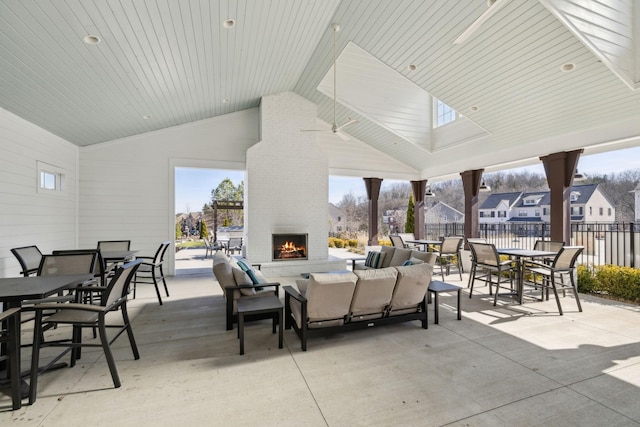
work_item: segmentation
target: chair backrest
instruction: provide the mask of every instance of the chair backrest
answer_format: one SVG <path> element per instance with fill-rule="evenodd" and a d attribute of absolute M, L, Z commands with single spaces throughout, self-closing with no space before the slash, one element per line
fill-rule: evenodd
<path fill-rule="evenodd" d="M 171 242 L 170 241 L 166 241 L 161 243 L 154 256 L 154 264 L 159 264 L 163 262 L 164 256 Z"/>
<path fill-rule="evenodd" d="M 38 271 L 42 257 L 43 256 L 40 250 L 34 245 L 29 246 L 14 248 L 10 250 L 17 259 L 20 264 L 22 269 L 21 274 L 26 277 L 32 274 L 36 274 Z"/>
<path fill-rule="evenodd" d="M 477 264 L 485 265 L 490 266 L 498 266 L 500 259 L 494 244 L 486 243 L 473 243 L 469 242 L 470 246 L 472 249 L 472 253 L 475 253 L 475 259 Z"/>
<path fill-rule="evenodd" d="M 440 254 L 457 254 L 463 241 L 463 237 L 455 236 L 445 237 L 441 245 Z"/>
<path fill-rule="evenodd" d="M 130 246 L 131 240 L 114 240 L 112 241 L 98 241 L 97 249 L 104 251 L 126 251 L 130 250 Z"/>
<path fill-rule="evenodd" d="M 102 293 L 101 300 L 101 306 L 108 306 L 126 297 L 129 291 L 129 286 L 131 281 L 134 276 L 137 269 L 142 262 L 142 259 L 138 259 L 125 264 L 118 268 L 107 286 L 107 289 Z"/>
<path fill-rule="evenodd" d="M 534 250 L 548 251 L 557 252 L 564 246 L 564 242 L 554 241 L 537 240 L 534 245 Z"/>
<path fill-rule="evenodd" d="M 558 253 L 555 258 L 553 262 L 553 268 L 556 270 L 569 270 L 573 269 L 576 261 L 578 257 L 585 247 L 581 246 L 563 246 Z"/>
<path fill-rule="evenodd" d="M 401 248 L 405 248 L 404 242 L 403 242 L 402 238 L 398 235 L 391 235 L 389 236 L 393 246 L 396 247 Z"/>
<path fill-rule="evenodd" d="M 239 238 L 230 238 L 228 242 L 228 246 L 231 248 L 232 247 L 241 247 L 242 245 L 242 239 L 241 237 Z"/>
<path fill-rule="evenodd" d="M 93 253 L 80 253 L 43 255 L 38 272 L 38 276 L 62 275 L 85 274 L 93 274 L 95 265 L 97 261 L 97 255 L 94 251 Z"/>
<path fill-rule="evenodd" d="M 99 277 L 103 280 L 105 275 L 104 262 L 101 253 L 99 249 L 74 249 L 72 250 L 55 250 L 51 253 L 54 255 L 63 255 L 86 254 L 91 254 L 95 255 L 95 260 L 93 270 L 94 277 Z"/>

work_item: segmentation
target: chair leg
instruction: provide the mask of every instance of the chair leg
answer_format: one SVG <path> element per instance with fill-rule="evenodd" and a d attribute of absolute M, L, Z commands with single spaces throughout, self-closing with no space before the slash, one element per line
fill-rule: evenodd
<path fill-rule="evenodd" d="M 39 355 L 42 337 L 42 310 L 36 310 L 35 322 L 33 336 L 32 354 L 30 378 L 29 395 L 29 405 L 35 403 L 37 394 L 37 385 L 39 366 Z"/>
<path fill-rule="evenodd" d="M 573 291 L 576 301 L 579 311 L 580 312 L 582 312 L 582 309 L 578 294 L 577 286 L 576 286 L 573 274 L 570 271 L 569 276 L 570 274 L 570 279 Z"/>
<path fill-rule="evenodd" d="M 109 368 L 115 388 L 119 388 L 121 385 L 114 359 L 112 352 L 110 348 L 109 340 L 106 332 L 105 319 L 105 314 L 101 312 L 100 316 L 98 329 L 103 349 Z"/>
<path fill-rule="evenodd" d="M 153 282 L 155 289 L 159 302 L 160 305 L 163 305 L 158 285 L 158 283 L 155 272 L 155 268 L 152 268 L 152 276 Z"/>
<path fill-rule="evenodd" d="M 137 361 L 140 357 L 139 352 L 136 344 L 128 314 L 126 303 L 121 306 L 122 317 L 123 316 L 124 325 L 126 325 L 127 332 L 134 358 Z"/>
<path fill-rule="evenodd" d="M 169 294 L 167 285 L 163 271 L 163 268 L 161 264 L 159 267 L 160 271 L 160 275 L 164 286 L 165 292 L 167 297 L 169 297 Z"/>
<path fill-rule="evenodd" d="M 137 271 L 134 276 L 133 283 L 133 299 L 137 298 L 136 297 L 136 292 L 137 276 Z"/>
<path fill-rule="evenodd" d="M 563 315 L 561 304 L 557 290 L 555 282 L 555 274 L 552 273 L 551 278 L 551 283 L 554 294 L 556 299 L 557 305 L 559 312 L 560 315 Z"/>

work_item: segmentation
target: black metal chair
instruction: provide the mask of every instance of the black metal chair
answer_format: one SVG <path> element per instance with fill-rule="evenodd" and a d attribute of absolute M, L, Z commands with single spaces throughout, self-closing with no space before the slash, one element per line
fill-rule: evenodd
<path fill-rule="evenodd" d="M 230 238 L 225 248 L 227 254 L 231 254 L 235 253 L 235 251 L 241 252 L 243 239 L 241 238 Z"/>
<path fill-rule="evenodd" d="M 171 242 L 167 241 L 161 243 L 154 256 L 153 257 L 145 256 L 136 257 L 137 259 L 144 260 L 136 272 L 133 284 L 133 298 L 135 298 L 137 285 L 139 283 L 153 284 L 160 304 L 161 306 L 163 304 L 158 285 L 159 280 L 162 280 L 167 298 L 169 296 L 168 287 L 164 275 L 163 270 L 164 256 Z"/>
<path fill-rule="evenodd" d="M 21 266 L 22 271 L 19 273 L 26 277 L 37 274 L 39 266 L 43 255 L 36 245 L 32 245 L 30 246 L 20 247 L 11 249 L 12 254 L 16 257 Z"/>
<path fill-rule="evenodd" d="M 11 384 L 12 410 L 20 409 L 22 404 L 21 389 L 21 380 L 18 357 L 19 352 L 18 345 L 18 335 L 20 332 L 19 322 L 17 320 L 20 308 L 12 308 L 7 310 L 0 312 L 0 344 L 6 347 L 6 353 L 0 357 L 0 361 L 5 361 L 7 368 L 6 370 Z"/>
<path fill-rule="evenodd" d="M 496 281 L 496 291 L 494 297 L 494 306 L 497 305 L 497 298 L 499 294 L 500 284 L 510 282 L 510 290 L 513 291 L 513 279 L 516 272 L 516 267 L 511 260 L 502 261 L 494 245 L 489 243 L 474 243 L 468 242 L 476 259 L 472 274 L 469 296 L 471 299 L 475 280 L 485 281 L 489 284 L 490 296 L 492 291 L 493 277 L 495 271 Z M 507 277 L 504 277 L 503 273 L 508 273 Z"/>
<path fill-rule="evenodd" d="M 574 277 L 575 264 L 584 247 L 580 246 L 563 246 L 551 264 L 541 263 L 532 261 L 527 264 L 527 271 L 532 274 L 533 282 L 535 287 L 542 286 L 542 298 L 544 299 L 546 290 L 546 298 L 548 301 L 549 295 L 549 287 L 553 290 L 560 316 L 563 312 L 558 294 L 558 289 L 562 290 L 564 295 L 568 289 L 573 291 L 579 311 L 582 312 L 581 304 L 579 299 L 576 281 Z M 537 283 L 537 276 L 542 277 L 541 284 Z M 570 279 L 569 283 L 565 283 L 564 279 L 567 275 Z"/>
<path fill-rule="evenodd" d="M 71 352 L 71 362 L 69 366 L 73 367 L 80 354 L 79 350 L 83 347 L 102 347 L 106 358 L 115 388 L 121 387 L 121 384 L 110 345 L 124 332 L 127 333 L 133 354 L 136 361 L 140 357 L 135 341 L 126 306 L 129 284 L 143 260 L 135 260 L 118 268 L 107 286 L 102 288 L 100 304 L 68 303 L 55 304 L 51 303 L 36 304 L 33 308 L 36 313 L 31 369 L 29 404 L 33 404 L 36 399 L 40 351 L 42 347 L 68 347 L 68 350 L 54 358 L 47 366 L 51 366 L 69 351 Z M 61 324 L 71 325 L 73 329 L 71 340 L 64 340 L 47 342 L 42 338 L 44 327 Z M 82 329 L 87 327 L 98 328 L 100 339 L 100 344 L 82 343 Z M 118 310 L 122 314 L 123 324 L 106 323 L 107 314 Z M 107 335 L 106 328 L 119 328 L 111 340 Z M 46 316 L 45 310 L 55 310 L 54 314 Z M 96 287 L 91 287 L 90 291 L 94 292 Z M 84 289 L 78 288 L 79 293 Z"/>
<path fill-rule="evenodd" d="M 462 271 L 461 248 L 464 237 L 452 236 L 450 237 L 445 237 L 441 244 L 438 253 L 438 259 L 437 264 L 441 265 L 440 266 L 443 283 L 446 271 L 447 276 L 450 272 L 450 268 L 454 266 L 458 269 L 460 280 L 462 280 Z"/>
<path fill-rule="evenodd" d="M 97 249 L 102 252 L 117 251 L 129 251 L 131 242 L 130 240 L 110 240 L 108 241 L 98 241 L 97 245 Z M 103 261 L 105 265 L 103 266 L 107 276 L 110 276 L 119 263 L 117 262 L 106 264 L 106 261 Z M 130 261 L 128 258 L 125 262 Z"/>

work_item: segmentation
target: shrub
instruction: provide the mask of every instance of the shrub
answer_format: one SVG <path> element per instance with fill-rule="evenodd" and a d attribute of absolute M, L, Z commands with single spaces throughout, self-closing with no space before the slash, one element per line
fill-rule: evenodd
<path fill-rule="evenodd" d="M 358 247 L 358 240 L 356 239 L 349 239 L 348 242 L 348 246 L 352 248 L 357 247 Z"/>
<path fill-rule="evenodd" d="M 610 265 L 597 266 L 592 269 L 580 264 L 577 269 L 578 288 L 580 292 L 590 293 L 600 295 L 606 295 L 616 299 L 620 299 L 631 302 L 640 302 L 640 270 L 635 268 Z"/>

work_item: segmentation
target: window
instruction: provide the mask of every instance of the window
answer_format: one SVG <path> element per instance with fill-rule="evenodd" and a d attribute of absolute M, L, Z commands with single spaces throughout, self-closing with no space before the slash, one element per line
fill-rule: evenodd
<path fill-rule="evenodd" d="M 541 216 L 540 211 L 541 210 L 536 209 L 535 211 L 535 215 L 536 217 L 540 217 Z"/>
<path fill-rule="evenodd" d="M 64 177 L 64 170 L 60 168 L 43 162 L 37 161 L 37 189 L 38 193 L 59 193 L 63 191 Z"/>
<path fill-rule="evenodd" d="M 483 218 L 484 217 L 485 217 L 484 213 L 485 214 L 482 210 L 480 213 L 479 211 L 479 217 Z"/>
<path fill-rule="evenodd" d="M 578 192 L 572 192 L 570 195 L 570 201 L 572 202 L 577 201 L 580 195 L 580 193 Z"/>
<path fill-rule="evenodd" d="M 507 212 L 505 211 L 498 211 L 498 217 L 501 217 L 506 218 L 507 214 L 506 216 Z"/>
<path fill-rule="evenodd" d="M 494 218 L 495 216 L 495 211 L 491 211 L 491 217 Z"/>
<path fill-rule="evenodd" d="M 592 212 L 592 208 L 590 205 L 589 210 L 589 215 L 590 215 L 594 214 Z"/>
<path fill-rule="evenodd" d="M 603 207 L 600 207 L 599 210 L 599 215 L 602 216 L 603 216 L 604 212 L 604 211 Z"/>
<path fill-rule="evenodd" d="M 549 215 L 549 208 L 545 208 L 547 207 L 543 208 L 543 215 Z"/>
<path fill-rule="evenodd" d="M 608 216 L 612 216 L 612 208 L 608 208 Z"/>
<path fill-rule="evenodd" d="M 527 211 L 525 210 L 521 210 L 518 212 L 518 216 L 521 217 L 526 217 L 527 215 Z"/>
<path fill-rule="evenodd" d="M 434 127 L 439 127 L 444 125 L 457 119 L 458 115 L 457 111 L 453 109 L 449 106 L 440 100 L 436 100 L 436 126 Z"/>

